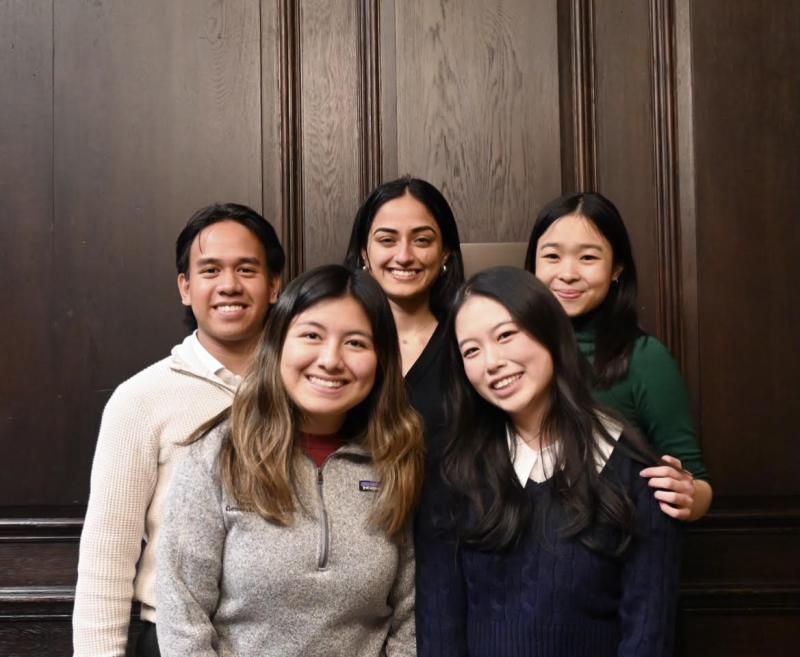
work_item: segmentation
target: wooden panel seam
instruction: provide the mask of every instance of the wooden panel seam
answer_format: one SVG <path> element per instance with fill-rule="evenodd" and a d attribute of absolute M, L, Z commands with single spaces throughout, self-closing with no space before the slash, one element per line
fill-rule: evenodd
<path fill-rule="evenodd" d="M 596 188 L 597 180 L 596 162 L 597 156 L 595 107 L 595 72 L 594 67 L 595 49 L 594 26 L 594 0 L 573 0 L 570 13 L 571 33 L 571 60 L 573 133 L 574 137 L 574 178 L 577 191 L 591 191 Z"/>
<path fill-rule="evenodd" d="M 360 106 L 361 142 L 360 146 L 361 156 L 360 197 L 365 198 L 382 180 L 382 138 L 380 81 L 380 11 L 379 0 L 362 0 L 359 6 L 359 24 Z"/>
<path fill-rule="evenodd" d="M 658 313 L 661 331 L 664 341 L 683 367 L 685 363 L 682 335 L 681 308 L 681 246 L 679 220 L 677 210 L 679 206 L 676 158 L 676 136 L 675 113 L 676 73 L 674 48 L 675 24 L 673 0 L 651 0 L 649 5 L 652 55 L 653 131 L 657 237 Z"/>
<path fill-rule="evenodd" d="M 302 190 L 301 68 L 300 28 L 301 12 L 299 0 L 281 0 L 279 12 L 280 40 L 279 55 L 280 61 L 279 66 L 281 106 L 281 190 L 283 198 L 281 218 L 281 232 L 287 257 L 287 263 L 285 277 L 287 282 L 304 270 L 304 224 Z"/>

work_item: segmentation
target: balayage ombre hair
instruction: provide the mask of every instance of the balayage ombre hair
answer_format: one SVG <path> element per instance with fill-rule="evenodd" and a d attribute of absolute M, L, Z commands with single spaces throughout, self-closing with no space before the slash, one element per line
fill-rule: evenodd
<path fill-rule="evenodd" d="M 482 397 L 471 384 L 466 374 L 455 331 L 455 320 L 464 303 L 473 296 L 486 297 L 504 306 L 518 327 L 542 345 L 552 357 L 553 369 L 549 403 L 542 426 L 542 436 L 560 443 L 552 473 L 553 489 L 567 511 L 567 523 L 562 529 L 567 536 L 575 536 L 589 548 L 621 555 L 631 540 L 634 523 L 634 506 L 620 485 L 600 475 L 595 462 L 602 457 L 602 443 L 617 445 L 604 423 L 605 412 L 595 406 L 587 382 L 585 361 L 581 358 L 568 316 L 548 288 L 530 273 L 516 267 L 495 267 L 474 275 L 458 292 L 447 325 L 447 361 L 446 401 L 448 417 L 452 419 L 441 470 L 452 497 L 441 514 L 452 529 L 454 525 L 461 540 L 479 549 L 494 551 L 510 548 L 519 541 L 530 525 L 532 517 L 546 518 L 548 508 L 532 509 L 514 470 L 505 429 L 512 421 L 505 412 Z M 618 445 L 638 461 L 649 464 L 657 462 L 657 458 L 633 432 L 626 430 L 624 439 Z M 604 526 L 614 528 L 619 539 L 613 544 L 597 541 L 595 530 Z"/>
<path fill-rule="evenodd" d="M 396 537 L 405 526 L 419 497 L 423 468 L 422 422 L 408 404 L 402 377 L 397 333 L 388 303 L 379 286 L 367 272 L 351 271 L 341 265 L 326 265 L 301 275 L 288 286 L 272 309 L 252 367 L 235 397 L 230 412 L 230 420 L 220 454 L 220 473 L 225 488 L 238 504 L 249 506 L 267 520 L 282 525 L 290 525 L 294 513 L 304 505 L 298 482 L 297 460 L 301 457 L 297 440 L 302 414 L 287 392 L 280 373 L 281 354 L 289 327 L 293 319 L 317 303 L 349 296 L 359 303 L 370 322 L 377 362 L 375 383 L 368 396 L 348 412 L 340 434 L 343 439 L 357 443 L 370 454 L 381 483 L 371 518 L 371 523 Z M 194 441 L 223 418 L 219 416 L 202 427 L 193 436 Z"/>

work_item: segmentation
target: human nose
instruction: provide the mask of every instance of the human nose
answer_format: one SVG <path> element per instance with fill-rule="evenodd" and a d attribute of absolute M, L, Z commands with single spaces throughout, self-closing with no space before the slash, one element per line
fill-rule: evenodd
<path fill-rule="evenodd" d="M 560 265 L 557 274 L 558 278 L 568 283 L 576 281 L 580 278 L 575 261 L 571 258 L 563 258 L 559 264 Z"/>
<path fill-rule="evenodd" d="M 501 369 L 506 363 L 500 350 L 494 346 L 488 346 L 484 348 L 485 367 L 488 373 L 495 373 Z"/>
<path fill-rule="evenodd" d="M 414 255 L 411 243 L 407 240 L 404 239 L 399 242 L 397 253 L 395 255 L 395 259 L 398 264 L 410 264 L 414 259 Z"/>
<path fill-rule="evenodd" d="M 218 288 L 221 293 L 234 294 L 241 291 L 241 283 L 236 272 L 232 270 L 223 270 L 218 281 Z"/>
<path fill-rule="evenodd" d="M 337 342 L 331 340 L 324 342 L 318 356 L 317 363 L 324 371 L 335 371 L 341 368 L 342 362 L 340 348 Z"/>

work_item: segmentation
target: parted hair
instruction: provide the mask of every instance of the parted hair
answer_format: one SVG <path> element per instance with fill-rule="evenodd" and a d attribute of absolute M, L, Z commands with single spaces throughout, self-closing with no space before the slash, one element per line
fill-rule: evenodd
<path fill-rule="evenodd" d="M 606 297 L 592 315 L 597 318 L 597 334 L 593 370 L 595 386 L 602 389 L 608 388 L 626 376 L 636 341 L 643 333 L 638 324 L 637 307 L 637 274 L 629 236 L 619 212 L 611 201 L 599 193 L 587 192 L 564 195 L 550 202 L 541 210 L 533 226 L 526 255 L 525 268 L 534 273 L 536 269 L 536 255 L 539 239 L 553 223 L 564 216 L 575 215 L 584 217 L 590 221 L 611 245 L 614 265 L 621 266 L 621 273 L 611 286 Z"/>
<path fill-rule="evenodd" d="M 566 536 L 575 536 L 592 549 L 617 554 L 624 552 L 632 537 L 635 507 L 620 484 L 600 475 L 595 460 L 602 457 L 601 444 L 606 443 L 625 450 L 642 463 L 655 463 L 657 459 L 642 441 L 626 431 L 624 444 L 614 441 L 603 422 L 604 415 L 593 402 L 585 371 L 586 362 L 580 357 L 568 316 L 550 291 L 530 273 L 516 267 L 495 267 L 474 275 L 458 292 L 447 326 L 447 412 L 452 421 L 441 467 L 443 479 L 452 496 L 445 523 L 455 527 L 461 540 L 480 549 L 494 551 L 510 548 L 520 540 L 535 516 L 541 520 L 547 517 L 548 508 L 533 509 L 515 474 L 507 438 L 507 427 L 512 422 L 505 412 L 479 395 L 466 376 L 455 332 L 455 320 L 463 304 L 472 296 L 486 297 L 504 305 L 519 328 L 541 344 L 549 353 L 553 363 L 553 378 L 550 388 L 550 400 L 541 429 L 542 437 L 560 443 L 552 473 L 553 490 L 567 512 L 567 523 L 562 529 Z M 618 540 L 612 544 L 595 539 L 603 527 L 610 527 Z"/>
<path fill-rule="evenodd" d="M 360 269 L 364 264 L 361 253 L 367 246 L 371 227 L 376 214 L 385 203 L 403 196 L 407 193 L 425 206 L 438 225 L 441 234 L 444 251 L 448 254 L 446 262 L 446 270 L 439 275 L 431 288 L 429 304 L 431 312 L 439 321 L 443 321 L 457 289 L 464 282 L 463 260 L 457 226 L 452 209 L 442 193 L 432 184 L 424 180 L 407 175 L 395 180 L 384 182 L 372 191 L 357 212 L 353 225 L 344 263 L 349 269 Z"/>
<path fill-rule="evenodd" d="M 370 520 L 373 526 L 383 529 L 391 536 L 397 536 L 407 523 L 419 497 L 423 468 L 422 422 L 408 403 L 402 376 L 397 333 L 388 303 L 379 286 L 367 272 L 351 271 L 340 265 L 325 265 L 303 274 L 289 284 L 271 311 L 252 367 L 234 398 L 219 460 L 221 478 L 228 493 L 240 504 L 250 507 L 264 518 L 280 525 L 289 525 L 303 498 L 298 489 L 299 430 L 302 414 L 287 392 L 280 373 L 280 360 L 284 342 L 292 320 L 306 310 L 323 301 L 350 296 L 361 305 L 370 322 L 378 365 L 374 386 L 366 399 L 348 411 L 340 436 L 361 445 L 370 455 L 381 482 Z M 199 429 L 193 436 L 195 440 L 225 417 L 219 416 Z"/>

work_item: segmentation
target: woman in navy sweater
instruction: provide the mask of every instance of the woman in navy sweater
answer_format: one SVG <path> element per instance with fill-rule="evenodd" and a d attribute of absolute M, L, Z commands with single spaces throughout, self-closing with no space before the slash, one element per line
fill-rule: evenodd
<path fill-rule="evenodd" d="M 417 538 L 417 630 L 419 655 L 428 656 L 661 656 L 671 654 L 674 615 L 679 576 L 679 523 L 662 513 L 639 470 L 657 461 L 643 441 L 594 406 L 568 318 L 552 294 L 530 272 L 499 266 L 476 275 L 458 293 L 446 332 L 450 364 L 446 386 L 451 432 L 443 455 L 441 494 L 427 499 L 423 512 L 429 521 L 421 524 L 427 536 Z"/>

